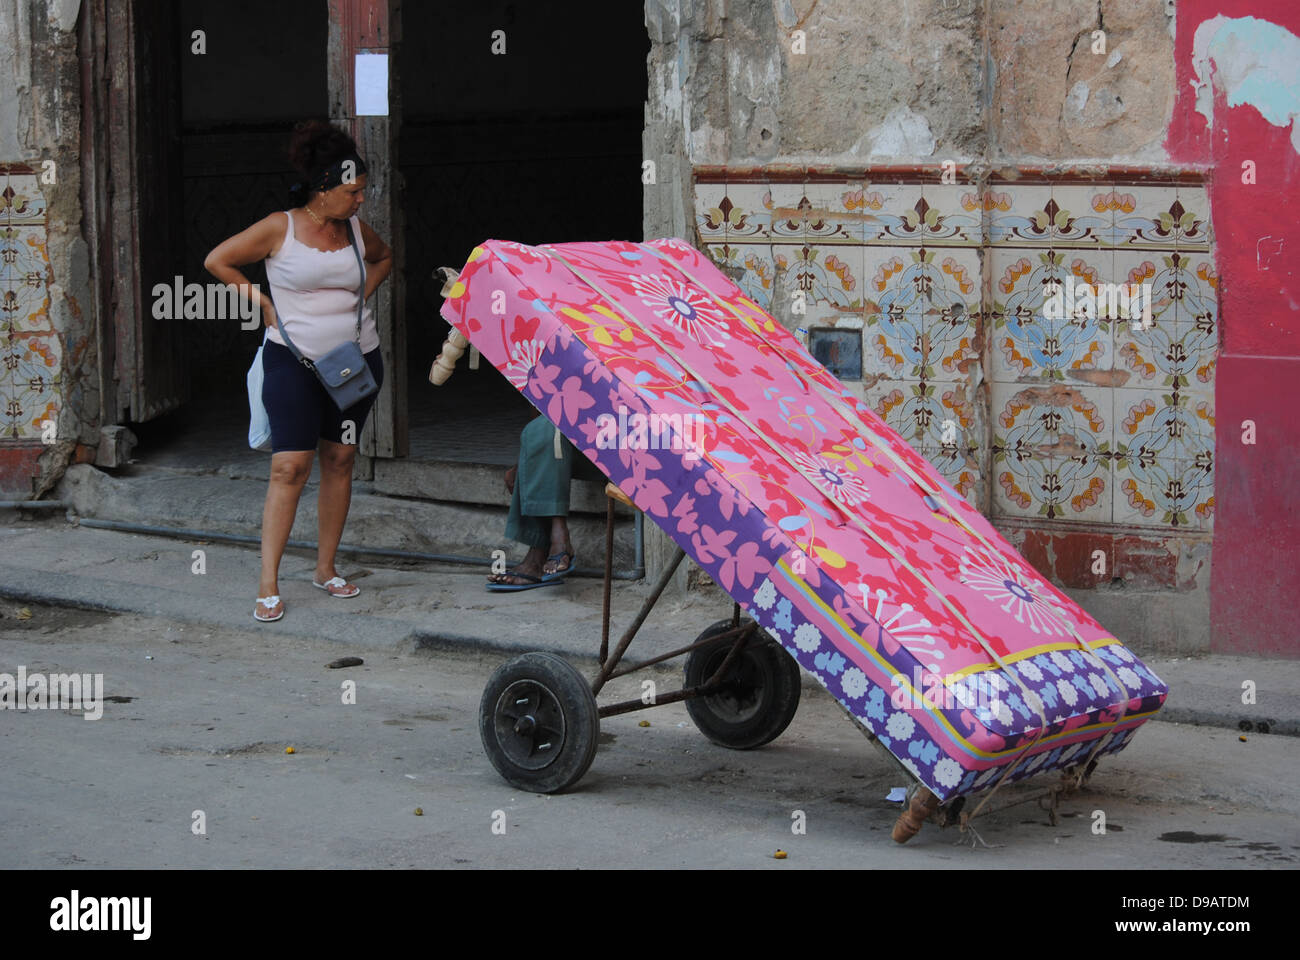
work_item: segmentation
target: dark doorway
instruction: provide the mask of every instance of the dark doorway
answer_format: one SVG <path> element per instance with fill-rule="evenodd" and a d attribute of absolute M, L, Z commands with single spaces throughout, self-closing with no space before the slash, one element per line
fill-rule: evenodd
<path fill-rule="evenodd" d="M 446 387 L 432 387 L 426 374 L 449 329 L 437 312 L 442 302 L 432 272 L 439 266 L 462 267 L 473 247 L 489 237 L 530 243 L 642 238 L 641 141 L 647 85 L 646 60 L 650 47 L 640 3 L 576 0 L 562 4 L 486 1 L 461 6 L 453 18 L 438 3 L 405 4 L 402 9 L 401 90 L 403 121 L 397 161 L 405 180 L 407 325 L 411 458 L 508 462 L 517 446 L 518 431 L 534 410 L 488 363 L 470 372 L 463 360 Z"/>
<path fill-rule="evenodd" d="M 181 67 L 185 245 L 185 277 L 203 282 L 211 280 L 201 264 L 211 247 L 287 204 L 287 190 L 295 178 L 285 152 L 295 122 L 327 115 L 326 56 L 328 19 L 325 0 L 185 0 L 177 20 Z M 261 331 L 241 331 L 237 322 L 207 319 L 188 322 L 188 359 L 195 387 L 242 395 L 243 375 L 262 337 Z M 206 31 L 206 54 L 192 54 L 193 30 Z M 244 270 L 251 280 L 265 284 L 265 269 L 259 264 Z"/>
<path fill-rule="evenodd" d="M 327 8 L 325 0 L 185 0 L 174 5 L 167 25 L 179 83 L 181 160 L 179 181 L 170 185 L 171 202 L 179 204 L 184 243 L 176 258 L 185 283 L 214 283 L 202 265 L 205 256 L 216 244 L 287 205 L 287 191 L 295 176 L 285 152 L 296 121 L 327 116 Z M 188 380 L 191 400 L 178 410 L 149 423 L 134 425 L 141 442 L 137 454 L 154 463 L 187 463 L 209 454 L 219 463 L 251 455 L 244 442 L 248 418 L 245 375 L 264 333 L 241 329 L 239 320 L 204 317 L 173 321 L 181 325 L 183 374 Z M 250 281 L 266 286 L 265 267 L 258 263 L 243 268 Z"/>

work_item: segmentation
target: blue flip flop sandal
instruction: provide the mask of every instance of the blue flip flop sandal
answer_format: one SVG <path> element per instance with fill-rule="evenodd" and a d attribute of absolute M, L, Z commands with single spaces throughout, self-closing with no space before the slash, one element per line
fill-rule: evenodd
<path fill-rule="evenodd" d="M 530 581 L 523 584 L 507 584 L 490 582 L 486 584 L 487 590 L 491 592 L 517 592 L 529 590 L 559 582 L 558 580 L 548 580 L 511 570 L 506 572 L 506 575 Z"/>
<path fill-rule="evenodd" d="M 567 556 L 570 559 L 568 565 L 563 569 L 547 574 L 543 574 L 541 579 L 546 583 L 555 582 L 561 580 L 568 575 L 573 572 L 576 564 L 576 553 L 569 551 L 563 551 L 547 558 L 547 563 L 553 562 L 557 562 L 562 558 Z"/>

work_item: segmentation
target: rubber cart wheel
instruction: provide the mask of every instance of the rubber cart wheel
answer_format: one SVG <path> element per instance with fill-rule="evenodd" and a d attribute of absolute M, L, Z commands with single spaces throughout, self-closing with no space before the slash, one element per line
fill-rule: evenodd
<path fill-rule="evenodd" d="M 597 704 L 586 679 L 563 658 L 544 652 L 529 652 L 503 664 L 491 675 L 480 701 L 479 728 L 485 754 L 504 779 L 517 788 L 537 793 L 555 793 L 576 783 L 590 767 L 596 751 L 599 729 Z"/>
<path fill-rule="evenodd" d="M 760 630 L 751 636 L 745 647 L 733 660 L 722 680 L 725 686 L 719 693 L 685 700 L 687 710 L 698 729 L 712 742 L 728 748 L 740 750 L 752 749 L 768 743 L 784 732 L 796 713 L 801 689 L 799 664 L 767 634 Z M 735 638 L 726 638 L 698 648 L 688 655 L 684 668 L 686 688 L 703 685 L 726 659 Z M 698 639 L 703 640 L 731 629 L 730 619 L 717 622 L 702 632 Z"/>

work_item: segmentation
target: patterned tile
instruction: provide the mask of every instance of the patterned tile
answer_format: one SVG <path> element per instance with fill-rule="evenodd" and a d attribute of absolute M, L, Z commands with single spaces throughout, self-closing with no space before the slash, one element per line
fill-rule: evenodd
<path fill-rule="evenodd" d="M 1051 214 L 1050 228 L 1053 241 L 1060 245 L 1097 247 L 1106 244 L 1113 233 L 1113 214 L 1108 196 L 1111 192 L 1109 184 L 1058 184 L 1052 186 L 1052 210 L 1044 212 Z"/>
<path fill-rule="evenodd" d="M 52 276 L 47 251 L 46 206 L 35 175 L 0 174 L 0 437 L 7 439 L 40 439 L 44 421 L 56 419 L 62 395 L 62 348 L 48 312 L 48 287 Z"/>
<path fill-rule="evenodd" d="M 1203 225 L 1198 226 L 1193 218 L 1188 218 L 1177 202 L 1177 188 L 1173 186 L 1155 186 L 1143 185 L 1116 187 L 1115 231 L 1114 236 L 1116 247 L 1129 249 L 1174 248 L 1180 235 L 1187 231 L 1199 232 Z"/>
<path fill-rule="evenodd" d="M 16 335 L 0 341 L 0 435 L 7 439 L 37 439 L 41 437 L 43 420 L 56 418 L 61 395 L 61 347 L 57 336 L 48 333 Z"/>
<path fill-rule="evenodd" d="M 1094 251 L 1050 248 L 1018 249 L 1004 247 L 990 250 L 992 285 L 989 319 L 992 338 L 992 379 L 1006 382 L 1065 381 L 1075 372 L 1108 369 L 1113 349 L 1112 322 L 1087 312 L 1080 297 L 1076 297 L 1074 316 L 1047 317 L 1047 301 L 1055 285 L 1061 289 L 1061 313 L 1067 313 L 1066 281 L 1075 289 L 1083 283 L 1094 287 L 1114 272 L 1113 254 L 1104 250 Z"/>
<path fill-rule="evenodd" d="M 702 241 L 707 244 L 713 241 L 725 241 L 727 234 L 727 223 L 730 204 L 724 203 L 727 193 L 727 185 L 718 183 L 698 183 L 695 188 L 695 221 Z"/>
<path fill-rule="evenodd" d="M 866 248 L 859 244 L 837 245 L 814 239 L 810 236 L 806 244 L 808 251 L 808 266 L 812 273 L 813 287 L 808 300 L 808 319 L 826 322 L 832 325 L 851 325 L 862 326 L 864 289 L 862 277 Z"/>
<path fill-rule="evenodd" d="M 926 210 L 924 220 L 924 240 L 925 244 L 976 246 L 981 244 L 983 235 L 982 206 L 978 186 L 974 184 L 939 184 L 927 183 L 922 186 L 922 197 Z"/>
<path fill-rule="evenodd" d="M 766 310 L 772 310 L 775 272 L 771 247 L 765 244 L 750 243 L 742 244 L 720 243 L 705 245 L 705 251 L 716 264 L 731 276 L 747 295 Z"/>
<path fill-rule="evenodd" d="M 1052 243 L 1051 220 L 1047 210 L 1052 198 L 1052 186 L 1045 184 L 1016 184 L 996 182 L 990 184 L 984 199 L 987 216 L 988 242 L 995 245 L 1048 245 Z"/>
<path fill-rule="evenodd" d="M 1112 464 L 1112 393 L 1108 388 L 1072 385 L 1028 385 L 992 383 L 993 445 L 992 449 L 993 499 L 996 511 L 1002 515 L 1080 521 L 1111 522 Z"/>
<path fill-rule="evenodd" d="M 46 230 L 44 226 L 10 224 L 0 228 L 0 260 L 6 269 L 0 284 L 0 332 L 11 329 L 16 332 L 50 332 L 52 328 L 47 306 L 48 286 L 50 270 L 46 246 Z"/>
<path fill-rule="evenodd" d="M 810 241 L 802 244 L 772 244 L 771 252 L 775 269 L 774 291 L 779 293 L 799 326 L 807 325 L 795 311 L 795 304 L 803 303 L 803 318 L 814 315 L 823 317 L 845 315 L 856 317 L 861 315 L 861 294 L 859 277 L 861 248 L 855 246 L 843 247 L 816 245 Z"/>
<path fill-rule="evenodd" d="M 727 239 L 731 242 L 768 242 L 771 232 L 771 211 L 768 205 L 768 190 L 765 184 L 758 183 L 728 184 L 726 201 L 730 204 Z"/>
<path fill-rule="evenodd" d="M 922 329 L 929 357 L 928 376 L 936 380 L 963 381 L 967 380 L 969 364 L 980 360 L 977 331 L 981 306 L 981 252 L 976 248 L 929 248 L 924 252 L 931 258 L 929 264 L 935 268 L 929 295 L 929 304 L 922 314 Z"/>
<path fill-rule="evenodd" d="M 1181 409 L 1175 395 L 1153 390 L 1123 389 L 1114 390 L 1116 475 L 1115 522 L 1151 526 L 1189 525 L 1185 513 L 1194 504 L 1194 492 L 1181 478 L 1179 434 L 1185 429 L 1185 410 Z"/>
<path fill-rule="evenodd" d="M 1203 185 L 1179 184 L 1176 191 L 1178 202 L 1183 211 L 1181 219 L 1183 226 L 1177 237 L 1177 246 L 1179 250 L 1208 252 L 1213 243 L 1213 229 L 1207 192 Z"/>
<path fill-rule="evenodd" d="M 34 174 L 0 174 L 0 223 L 9 224 L 34 224 L 45 225 L 47 216 L 46 202 L 41 189 L 38 177 Z"/>
<path fill-rule="evenodd" d="M 862 199 L 852 198 L 850 202 L 860 202 L 863 212 L 871 215 L 874 219 L 864 221 L 863 234 L 867 243 L 881 245 L 917 245 L 923 240 L 922 216 L 918 211 L 922 198 L 922 186 L 918 183 L 901 183 L 890 182 L 864 185 Z"/>
<path fill-rule="evenodd" d="M 847 209 L 844 196 L 850 193 L 847 183 L 816 183 L 805 186 L 805 195 L 810 207 L 805 236 L 808 241 L 823 245 L 862 244 L 863 222 L 857 213 Z"/>
<path fill-rule="evenodd" d="M 873 368 L 895 377 L 921 378 L 934 376 L 926 370 L 935 360 L 927 353 L 924 339 L 925 311 L 933 308 L 933 292 L 937 278 L 931 255 L 920 250 L 885 246 L 874 246 L 866 248 L 863 269 L 865 291 L 864 318 L 864 361 L 879 364 Z"/>
<path fill-rule="evenodd" d="M 812 209 L 811 201 L 806 196 L 805 185 L 789 183 L 770 183 L 763 199 L 764 208 L 770 210 L 770 237 L 773 243 L 801 242 L 806 238 L 808 219 Z"/>
<path fill-rule="evenodd" d="M 1181 347 L 1180 358 L 1184 360 L 1184 378 L 1179 385 L 1183 389 L 1195 388 L 1194 384 L 1213 387 L 1213 370 L 1217 355 L 1219 334 L 1218 315 L 1218 278 L 1210 255 L 1180 249 L 1178 253 L 1179 296 L 1174 305 L 1175 338 Z"/>

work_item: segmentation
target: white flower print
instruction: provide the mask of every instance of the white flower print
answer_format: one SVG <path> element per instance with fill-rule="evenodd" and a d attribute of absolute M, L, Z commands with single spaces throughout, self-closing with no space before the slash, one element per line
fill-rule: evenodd
<path fill-rule="evenodd" d="M 869 491 L 864 481 L 856 474 L 839 467 L 822 457 L 808 455 L 802 452 L 793 452 L 792 457 L 803 475 L 832 500 L 851 506 L 862 502 L 869 498 Z"/>
<path fill-rule="evenodd" d="M 1063 678 L 1057 681 L 1056 686 L 1061 698 L 1068 706 L 1073 707 L 1078 699 L 1078 693 L 1074 686 L 1067 680 Z"/>
<path fill-rule="evenodd" d="M 1110 647 L 1111 651 L 1121 660 L 1127 663 L 1132 662 L 1135 658 L 1131 652 L 1121 645 L 1116 644 Z"/>
<path fill-rule="evenodd" d="M 865 609 L 877 620 L 889 635 L 911 653 L 923 664 L 937 673 L 941 671 L 938 662 L 944 659 L 944 651 L 935 648 L 940 645 L 934 636 L 935 628 L 929 619 L 916 610 L 911 603 L 893 601 L 886 590 L 880 586 L 875 589 L 873 602 L 869 584 L 859 583 L 859 590 L 862 595 Z"/>
<path fill-rule="evenodd" d="M 1074 673 L 1074 664 L 1061 651 L 1054 651 L 1049 655 L 1053 662 L 1058 668 L 1067 673 Z"/>
<path fill-rule="evenodd" d="M 1099 697 L 1107 697 L 1110 692 L 1108 687 L 1104 679 L 1096 673 L 1091 673 L 1088 678 L 1092 687 Z"/>
<path fill-rule="evenodd" d="M 1014 719 L 1013 713 L 1008 705 L 1003 700 L 995 700 L 990 705 L 993 713 L 997 720 L 1005 726 L 1011 723 Z"/>
<path fill-rule="evenodd" d="M 721 346 L 730 338 L 729 327 L 724 315 L 709 296 L 697 292 L 682 282 L 663 275 L 634 275 L 630 279 L 636 293 L 647 306 L 662 320 L 682 331 L 701 344 L 714 347 Z"/>
<path fill-rule="evenodd" d="M 985 675 L 990 688 L 998 692 L 1002 692 L 1008 689 L 1009 685 L 1006 680 L 1000 673 L 994 672 L 989 672 Z"/>
<path fill-rule="evenodd" d="M 520 389 L 526 387 L 531 371 L 538 361 L 545 347 L 544 343 L 538 339 L 515 343 L 511 349 L 511 359 L 506 368 L 505 374 L 510 383 Z"/>
<path fill-rule="evenodd" d="M 1041 681 L 1042 677 L 1042 671 L 1031 661 L 1027 659 L 1018 662 L 1014 665 L 1015 669 L 1019 671 L 1022 676 L 1033 682 Z"/>
<path fill-rule="evenodd" d="M 776 590 L 769 578 L 764 580 L 754 595 L 754 602 L 761 610 L 767 610 L 771 608 L 776 599 Z"/>
<path fill-rule="evenodd" d="M 812 624 L 804 623 L 796 629 L 793 639 L 796 646 L 802 651 L 806 653 L 816 650 L 821 645 L 821 634 Z"/>
<path fill-rule="evenodd" d="M 1069 617 L 1044 591 L 1042 583 L 1036 583 L 1022 564 L 1015 563 L 1009 557 L 967 544 L 960 562 L 960 581 L 975 591 L 984 595 L 1004 611 L 1013 615 L 1016 621 L 1029 627 L 1036 634 L 1068 635 L 1067 624 Z"/>
<path fill-rule="evenodd" d="M 1027 707 L 1036 714 L 1043 712 L 1043 703 L 1038 694 L 1030 690 L 1026 690 L 1023 695 L 1023 699 Z"/>
<path fill-rule="evenodd" d="M 841 679 L 841 687 L 846 695 L 852 699 L 859 699 L 867 692 L 868 682 L 864 673 L 856 667 L 850 667 L 844 673 Z"/>
<path fill-rule="evenodd" d="M 892 714 L 887 723 L 887 733 L 896 740 L 906 740 L 910 739 L 915 728 L 915 722 L 907 713 L 900 711 Z"/>
<path fill-rule="evenodd" d="M 963 774 L 963 770 L 957 762 L 951 758 L 945 757 L 938 762 L 933 770 L 936 783 L 946 787 L 955 787 L 959 782 Z"/>
<path fill-rule="evenodd" d="M 1119 679 L 1125 686 L 1131 695 L 1141 685 L 1141 681 L 1137 674 L 1127 667 L 1120 667 L 1117 673 Z"/>

